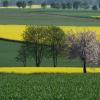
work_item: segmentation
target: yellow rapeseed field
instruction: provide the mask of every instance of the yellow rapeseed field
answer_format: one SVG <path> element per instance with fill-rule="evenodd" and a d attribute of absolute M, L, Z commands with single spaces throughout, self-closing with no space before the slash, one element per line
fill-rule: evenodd
<path fill-rule="evenodd" d="M 100 16 L 92 16 L 92 18 L 95 18 L 100 19 Z"/>
<path fill-rule="evenodd" d="M 5 38 L 13 40 L 22 40 L 22 34 L 25 29 L 25 25 L 0 25 L 0 36 L 1 38 Z"/>
<path fill-rule="evenodd" d="M 23 25 L 0 25 L 0 36 L 1 38 L 5 38 L 14 40 L 18 40 L 22 41 L 23 39 L 22 35 L 24 30 L 25 30 L 25 27 L 27 26 Z M 89 31 L 87 30 L 91 31 L 95 31 L 97 35 L 97 39 L 100 39 L 100 27 L 92 26 L 59 26 L 63 31 L 67 33 L 67 32 L 72 30 L 72 31 L 76 32 L 85 31 Z"/>
<path fill-rule="evenodd" d="M 11 68 L 5 67 L 0 67 L 0 73 L 17 73 L 24 74 L 39 73 L 83 73 L 83 69 L 78 67 L 73 68 L 75 67 L 55 67 L 57 68 L 51 67 L 38 67 L 40 68 L 36 67 L 9 67 Z M 100 68 L 87 68 L 87 72 L 90 73 L 100 73 Z"/>
<path fill-rule="evenodd" d="M 33 5 L 32 4 L 31 9 L 34 9 L 41 8 L 41 5 Z M 14 8 L 18 9 L 18 7 L 16 6 L 10 6 L 6 7 L 0 7 L 1 8 L 11 8 L 9 9 Z M 47 8 L 50 8 L 50 5 L 47 5 Z M 28 6 L 26 6 L 26 8 L 31 8 Z"/>

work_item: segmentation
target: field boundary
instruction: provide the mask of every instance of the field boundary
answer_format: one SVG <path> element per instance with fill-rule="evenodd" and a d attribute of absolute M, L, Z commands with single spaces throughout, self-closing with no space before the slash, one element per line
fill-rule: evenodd
<path fill-rule="evenodd" d="M 39 73 L 83 73 L 83 71 L 82 67 L 0 67 L 0 73 L 15 73 L 24 74 Z M 100 68 L 88 67 L 87 70 L 88 73 L 100 73 Z"/>

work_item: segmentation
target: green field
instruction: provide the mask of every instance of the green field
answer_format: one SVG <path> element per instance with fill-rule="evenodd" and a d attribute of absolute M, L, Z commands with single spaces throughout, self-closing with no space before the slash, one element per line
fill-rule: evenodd
<path fill-rule="evenodd" d="M 16 67 L 20 66 L 19 67 L 23 66 L 23 64 L 19 62 L 16 62 L 15 56 L 16 57 L 17 56 L 19 48 L 20 48 L 21 44 L 22 43 L 16 43 L 5 41 L 0 41 L 0 66 L 3 67 L 14 67 L 18 66 Z M 59 58 L 58 61 L 58 66 L 61 67 L 68 66 L 69 67 L 73 66 L 71 67 L 75 66 L 78 67 L 82 66 L 82 64 L 80 60 L 78 59 L 72 60 L 68 60 L 66 56 L 66 58 L 62 57 L 64 58 Z M 52 61 L 53 60 L 49 58 L 45 58 L 42 63 L 41 66 L 45 66 L 43 67 L 47 66 L 50 67 L 48 66 L 53 66 Z M 29 60 L 27 64 L 28 68 L 30 66 L 35 66 L 35 64 L 34 60 Z"/>
<path fill-rule="evenodd" d="M 21 43 L 19 43 L 7 41 L 0 40 L 0 67 L 21 67 L 24 65 L 20 62 L 16 62 L 16 57 L 18 53 L 18 51 L 21 45 Z M 82 63 L 78 58 L 76 59 L 75 59 L 71 60 L 73 59 L 68 59 L 67 56 L 65 57 L 59 57 L 58 60 L 58 65 L 56 66 L 61 67 L 82 67 Z M 44 58 L 42 62 L 41 66 L 46 67 L 53 67 L 52 59 L 50 58 Z M 35 66 L 35 64 L 34 60 L 29 59 L 27 62 L 27 65 L 28 67 Z M 100 65 L 93 65 L 96 67 L 100 66 Z"/>
<path fill-rule="evenodd" d="M 66 25 L 71 26 L 69 25 L 76 26 L 100 26 L 100 20 L 98 19 L 91 18 L 91 16 L 100 16 L 100 11 L 73 11 L 63 10 L 47 9 L 43 10 L 45 9 L 34 9 L 36 10 L 32 9 L 0 9 L 0 24 L 28 24 L 43 25 Z"/>
<path fill-rule="evenodd" d="M 0 74 L 0 100 L 100 100 L 100 75 L 98 74 L 89 74 L 85 75 L 81 74 L 32 74 L 28 75 L 12 74 Z"/>

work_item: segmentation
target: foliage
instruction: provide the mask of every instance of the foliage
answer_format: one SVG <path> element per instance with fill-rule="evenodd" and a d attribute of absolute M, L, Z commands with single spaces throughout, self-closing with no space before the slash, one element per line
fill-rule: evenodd
<path fill-rule="evenodd" d="M 22 2 L 21 1 L 17 1 L 16 4 L 16 6 L 20 8 L 21 6 L 22 8 Z"/>
<path fill-rule="evenodd" d="M 85 1 L 83 1 L 80 6 L 82 7 L 80 8 L 89 9 L 90 7 L 90 5 Z"/>
<path fill-rule="evenodd" d="M 28 0 L 28 5 L 31 9 L 31 7 L 33 3 L 33 1 L 31 0 L 29 2 Z"/>
<path fill-rule="evenodd" d="M 62 52 L 61 49 L 65 41 L 64 42 L 65 37 L 65 34 L 62 29 L 58 28 L 60 27 L 51 26 L 48 32 L 48 39 L 47 40 L 49 41 L 47 41 L 50 46 L 50 51 L 49 51 L 53 61 L 54 67 L 56 67 L 58 62 L 57 59 L 58 61 L 58 57 L 61 52 Z"/>
<path fill-rule="evenodd" d="M 63 3 L 61 4 L 62 8 L 62 9 L 66 9 L 67 7 L 65 3 Z"/>
<path fill-rule="evenodd" d="M 22 8 L 26 8 L 26 2 L 24 1 L 22 1 Z"/>
<path fill-rule="evenodd" d="M 44 1 L 41 5 L 42 8 L 46 8 L 47 6 L 47 5 Z"/>
<path fill-rule="evenodd" d="M 98 7 L 96 8 L 100 8 L 100 1 L 98 0 L 37 0 L 39 1 L 35 0 L 18 0 L 14 1 L 15 0 L 8 0 L 11 2 L 10 6 L 14 6 L 15 2 L 17 1 L 21 2 L 26 1 L 31 8 L 32 2 L 33 1 L 34 1 L 34 4 L 40 4 L 38 5 L 42 4 L 41 5 L 43 4 L 45 8 L 45 1 L 46 3 L 46 4 L 51 5 L 52 5 L 52 8 L 56 8 L 59 9 L 63 7 L 61 5 L 64 4 L 68 4 L 69 9 L 70 8 L 72 4 L 72 8 L 77 9 L 80 7 L 81 8 L 87 9 L 92 7 L 90 6 L 94 4 L 96 4 L 94 5 Z M 64 9 L 65 7 L 63 5 Z"/>
<path fill-rule="evenodd" d="M 25 8 L 26 6 L 26 2 L 24 1 L 17 1 L 16 4 L 16 6 L 20 8 L 20 7 Z"/>
<path fill-rule="evenodd" d="M 28 48 L 27 51 L 28 52 L 30 57 L 33 58 L 34 58 L 35 62 L 36 62 L 36 66 L 40 66 L 40 65 L 45 54 L 47 54 L 47 50 L 49 55 L 50 52 L 50 54 L 54 64 L 54 67 L 58 66 L 57 65 L 57 60 L 59 53 L 60 55 L 61 50 L 60 50 L 62 46 L 64 43 L 64 39 L 65 33 L 59 28 L 55 26 L 28 26 L 24 32 L 23 36 L 24 40 L 27 44 L 28 41 L 27 48 Z M 20 55 L 19 53 L 19 58 L 23 59 L 23 52 L 24 54 L 25 57 L 25 53 L 22 51 L 24 50 L 24 46 L 23 48 L 19 50 L 20 52 L 18 53 L 22 52 L 21 53 Z"/>
<path fill-rule="evenodd" d="M 66 8 L 71 9 L 72 8 L 72 4 L 73 3 L 69 2 L 66 4 Z"/>
<path fill-rule="evenodd" d="M 92 10 L 98 10 L 97 6 L 95 4 L 92 8 Z"/>
<path fill-rule="evenodd" d="M 84 32 L 86 31 L 82 32 L 78 33 L 80 34 L 75 35 L 75 32 L 73 35 L 73 32 L 69 32 L 67 39 L 68 37 L 68 42 L 69 44 L 67 45 L 71 46 L 68 48 L 70 48 L 69 55 L 71 58 L 75 58 L 79 57 L 83 63 L 83 70 L 85 74 L 86 72 L 87 63 L 92 64 L 98 64 L 98 59 L 99 49 L 97 44 L 95 32 L 89 31 Z"/>
<path fill-rule="evenodd" d="M 9 1 L 8 0 L 4 0 L 3 3 L 3 7 L 8 7 L 9 5 Z"/>
<path fill-rule="evenodd" d="M 40 66 L 41 63 L 44 56 L 45 50 L 46 49 L 45 46 L 47 41 L 47 37 L 48 27 L 44 26 L 30 26 L 32 25 L 28 26 L 27 27 L 23 35 L 24 41 L 29 42 L 28 47 L 28 51 L 30 54 L 31 58 L 34 58 L 36 65 L 36 66 Z"/>
<path fill-rule="evenodd" d="M 59 3 L 54 3 L 56 2 L 52 3 L 51 4 L 51 8 L 55 8 L 58 9 L 62 8 L 62 5 Z"/>
<path fill-rule="evenodd" d="M 74 1 L 73 6 L 73 8 L 77 10 L 77 8 L 78 10 L 80 6 L 80 2 L 78 1 Z"/>

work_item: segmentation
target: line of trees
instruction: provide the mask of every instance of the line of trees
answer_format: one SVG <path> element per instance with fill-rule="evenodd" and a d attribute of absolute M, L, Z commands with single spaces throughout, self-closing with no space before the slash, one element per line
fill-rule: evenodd
<path fill-rule="evenodd" d="M 27 1 L 27 2 L 23 0 L 20 0 L 16 1 L 16 6 L 19 8 L 26 8 L 27 5 L 29 8 L 32 8 L 33 2 L 32 0 Z M 8 0 L 4 0 L 2 3 L 3 7 L 8 7 L 9 5 L 9 1 Z M 46 8 L 47 6 L 48 5 L 44 2 L 42 3 L 41 4 L 41 8 Z"/>
<path fill-rule="evenodd" d="M 44 1 L 40 3 L 42 8 L 46 8 L 48 4 L 49 5 L 50 5 L 51 8 L 62 9 L 77 9 L 75 10 L 82 9 L 89 9 L 96 10 L 100 9 L 100 0 L 97 0 L 96 3 L 91 4 L 92 1 L 90 2 L 86 0 L 67 0 L 63 2 L 64 1 L 61 2 L 57 1 L 53 1 L 50 3 L 48 3 L 48 2 L 44 0 Z M 29 6 L 31 8 L 34 3 L 33 0 L 26 0 L 28 1 L 24 0 L 19 0 L 17 1 L 16 2 L 16 6 L 20 8 L 26 8 L 24 7 Z M 3 0 L 2 3 L 3 6 L 5 7 L 9 6 L 9 0 Z"/>
<path fill-rule="evenodd" d="M 78 33 L 77 32 L 77 36 L 73 31 L 67 32 L 67 36 L 59 27 L 53 26 L 35 26 L 29 25 L 31 26 L 27 26 L 26 29 L 23 34 L 24 41 L 18 52 L 16 59 L 18 62 L 22 62 L 24 66 L 27 66 L 28 59 L 31 59 L 35 61 L 35 65 L 38 67 L 41 65 L 43 58 L 47 58 L 48 60 L 48 57 L 52 58 L 52 60 L 54 67 L 56 67 L 58 63 L 58 58 L 62 56 L 65 56 L 69 58 L 70 59 L 80 58 L 83 64 L 83 71 L 84 73 L 88 72 L 86 70 L 87 64 L 98 64 L 100 61 L 100 42 L 96 40 L 96 33 L 91 31 L 86 31 Z"/>
<path fill-rule="evenodd" d="M 51 8 L 62 9 L 77 9 L 75 10 L 82 9 L 89 9 L 96 10 L 100 9 L 100 1 L 99 4 L 95 4 L 91 5 L 86 1 L 82 0 L 84 1 L 80 1 L 76 0 L 75 2 L 75 0 L 72 2 L 73 1 L 63 2 L 65 3 L 54 2 L 50 4 L 51 6 Z"/>
<path fill-rule="evenodd" d="M 26 8 L 27 5 L 29 8 L 32 8 L 33 2 L 32 0 L 27 1 L 27 2 L 23 0 L 20 0 L 16 1 L 16 6 L 19 8 Z M 8 0 L 4 0 L 2 3 L 3 7 L 8 7 L 10 5 Z M 46 8 L 47 6 L 48 5 L 44 2 L 42 3 L 41 4 L 41 8 Z"/>
<path fill-rule="evenodd" d="M 18 61 L 24 62 L 23 63 L 26 67 L 27 59 L 28 58 L 33 59 L 35 62 L 37 67 L 39 67 L 42 61 L 43 57 L 52 57 L 52 60 L 55 68 L 57 65 L 57 59 L 61 51 L 60 50 L 61 47 L 64 42 L 64 39 L 65 35 L 63 31 L 59 28 L 58 27 L 42 26 L 28 26 L 26 29 L 26 30 L 23 35 L 24 41 L 25 41 L 18 52 L 19 52 L 19 54 L 17 58 L 17 62 Z"/>
<path fill-rule="evenodd" d="M 28 0 L 27 2 L 23 0 L 19 0 L 17 1 L 16 2 L 16 6 L 20 8 L 26 8 L 26 6 L 29 6 L 31 9 L 33 2 L 32 0 Z M 3 0 L 2 3 L 3 8 L 4 7 L 8 7 L 10 4 L 9 0 Z"/>
<path fill-rule="evenodd" d="M 27 2 L 25 1 L 20 1 L 20 0 L 16 2 L 16 6 L 20 8 L 23 7 L 21 8 L 26 8 L 27 4 L 31 9 L 33 2 L 32 0 L 31 0 Z"/>

